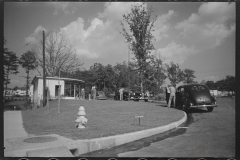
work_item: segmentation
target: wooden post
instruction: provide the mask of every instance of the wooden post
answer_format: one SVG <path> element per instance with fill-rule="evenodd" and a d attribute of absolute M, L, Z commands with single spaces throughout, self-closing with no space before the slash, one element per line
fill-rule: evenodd
<path fill-rule="evenodd" d="M 49 106 L 49 88 L 47 91 L 47 108 L 50 109 Z"/>
<path fill-rule="evenodd" d="M 142 116 L 136 116 L 134 117 L 139 119 L 139 127 L 140 125 L 140 118 L 144 117 Z"/>

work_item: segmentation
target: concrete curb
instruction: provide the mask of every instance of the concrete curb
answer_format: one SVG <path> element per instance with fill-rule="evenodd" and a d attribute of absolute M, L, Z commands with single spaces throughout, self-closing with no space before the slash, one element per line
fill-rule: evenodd
<path fill-rule="evenodd" d="M 54 134 L 50 136 L 54 136 L 58 138 L 58 140 L 54 142 L 45 143 L 41 144 L 28 144 L 22 141 L 27 138 L 29 137 L 25 137 L 13 139 L 7 139 L 12 146 L 14 146 L 14 147 L 10 149 L 5 151 L 4 155 L 6 156 L 13 157 L 26 157 L 31 155 L 27 154 L 32 151 L 35 151 L 36 154 L 39 150 L 40 153 L 42 149 L 45 149 L 55 147 L 66 146 L 72 153 L 75 157 L 80 155 L 83 154 L 99 150 L 113 147 L 117 146 L 131 142 L 158 134 L 168 131 L 177 127 L 184 123 L 187 119 L 187 116 L 185 112 L 183 112 L 184 116 L 179 120 L 175 122 L 171 123 L 167 125 L 145 130 L 129 133 L 107 137 L 98 138 L 94 139 L 78 140 L 73 140 Z M 45 135 L 45 136 L 49 136 L 50 135 Z"/>
<path fill-rule="evenodd" d="M 117 146 L 131 142 L 144 138 L 148 137 L 165 132 L 175 128 L 179 126 L 184 123 L 187 119 L 187 116 L 185 112 L 183 112 L 184 114 L 183 118 L 177 121 L 164 126 L 159 127 L 130 133 L 119 135 L 107 137 L 93 139 L 86 141 L 77 140 L 76 142 L 66 144 L 66 145 L 70 150 L 75 149 L 76 149 L 76 153 L 72 153 L 75 155 L 73 156 L 76 156 L 90 152 L 113 147 Z"/>

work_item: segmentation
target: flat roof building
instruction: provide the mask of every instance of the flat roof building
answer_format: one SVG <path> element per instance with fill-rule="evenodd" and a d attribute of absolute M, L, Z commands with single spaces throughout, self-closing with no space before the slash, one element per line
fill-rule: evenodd
<path fill-rule="evenodd" d="M 82 80 L 69 78 L 49 77 L 46 77 L 46 88 L 50 89 L 49 90 L 49 95 L 51 99 L 53 99 L 57 98 L 59 94 L 61 95 L 60 96 L 65 99 L 74 99 L 79 95 L 82 88 L 84 88 L 84 83 L 86 83 Z M 31 97 L 31 101 L 32 101 L 34 105 L 40 106 L 40 100 L 44 99 L 43 98 L 43 77 L 39 76 L 35 76 L 31 83 L 33 85 L 30 87 Z M 59 92 L 59 86 L 60 88 L 60 93 Z"/>

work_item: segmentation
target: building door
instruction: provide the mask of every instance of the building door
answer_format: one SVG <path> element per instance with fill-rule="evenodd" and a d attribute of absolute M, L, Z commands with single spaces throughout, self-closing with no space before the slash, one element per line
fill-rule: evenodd
<path fill-rule="evenodd" d="M 59 91 L 59 85 L 55 85 L 55 95 L 57 98 Z"/>

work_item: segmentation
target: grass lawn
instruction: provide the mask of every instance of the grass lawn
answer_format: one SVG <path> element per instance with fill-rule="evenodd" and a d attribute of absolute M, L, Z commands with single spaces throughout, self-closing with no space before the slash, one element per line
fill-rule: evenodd
<path fill-rule="evenodd" d="M 163 107 L 156 103 L 146 102 L 123 101 L 103 100 L 61 100 L 60 114 L 57 110 L 58 101 L 56 100 L 54 101 L 50 101 L 50 108 L 48 111 L 47 107 L 35 109 L 35 110 L 22 111 L 23 120 L 23 124 L 25 129 L 27 133 L 36 135 L 57 134 L 74 140 L 79 139 L 89 139 L 109 136 L 132 132 L 156 127 L 169 124 L 178 120 L 184 116 L 183 112 L 178 110 Z M 86 116 L 85 116 L 88 120 L 88 122 L 85 129 L 79 129 L 75 127 L 75 122 L 80 105 L 84 106 L 86 112 Z M 138 119 L 134 117 L 139 115 L 140 116 L 145 116 L 141 120 L 141 126 L 138 125 Z"/>

